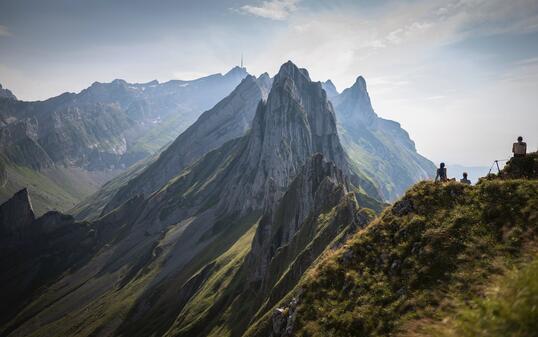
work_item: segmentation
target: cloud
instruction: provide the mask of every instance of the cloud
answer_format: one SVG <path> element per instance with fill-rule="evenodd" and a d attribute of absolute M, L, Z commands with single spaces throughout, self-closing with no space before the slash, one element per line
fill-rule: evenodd
<path fill-rule="evenodd" d="M 7 37 L 12 36 L 12 34 L 8 29 L 6 26 L 0 25 L 0 36 Z"/>
<path fill-rule="evenodd" d="M 276 20 L 284 20 L 288 18 L 291 13 L 297 9 L 297 5 L 300 0 L 268 0 L 262 2 L 259 6 L 251 5 L 245 5 L 240 7 L 239 11 L 245 13 L 269 19 Z"/>

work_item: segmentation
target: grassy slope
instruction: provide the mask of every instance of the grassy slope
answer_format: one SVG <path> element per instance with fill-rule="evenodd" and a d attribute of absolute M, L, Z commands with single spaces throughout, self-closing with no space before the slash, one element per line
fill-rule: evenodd
<path fill-rule="evenodd" d="M 538 257 L 521 268 L 516 268 L 509 271 L 503 276 L 498 278 L 486 289 L 485 296 L 475 298 L 467 304 L 463 303 L 458 306 L 455 314 L 430 328 L 420 336 L 457 337 L 502 337 L 506 336 L 521 337 L 533 337 L 538 333 Z"/>
<path fill-rule="evenodd" d="M 392 201 L 399 195 L 403 194 L 402 186 L 405 186 L 404 190 L 417 181 L 409 175 L 411 173 L 421 169 L 419 163 L 424 167 L 429 167 L 429 174 L 432 175 L 435 171 L 435 166 L 426 159 L 417 154 L 404 151 L 400 148 L 394 145 L 394 141 L 381 132 L 375 132 L 374 134 L 377 138 L 390 152 L 390 157 L 386 158 L 381 153 L 372 153 L 366 150 L 371 145 L 356 142 L 353 138 L 344 128 L 339 128 L 342 139 L 342 145 L 355 165 L 357 170 L 370 181 L 372 181 L 377 188 L 382 191 L 385 196 Z M 394 168 L 390 168 L 397 162 L 401 167 L 401 171 L 394 172 Z"/>
<path fill-rule="evenodd" d="M 403 202 L 385 211 L 382 216 L 358 233 L 344 246 L 329 256 L 302 281 L 295 331 L 296 336 L 383 336 L 403 332 L 413 326 L 410 322 L 427 319 L 437 321 L 443 318 L 443 313 L 453 310 L 455 299 L 462 300 L 473 298 L 490 276 L 502 273 L 505 267 L 516 264 L 535 242 L 538 229 L 538 181 L 534 180 L 485 181 L 474 187 L 453 183 L 443 185 L 426 182 L 420 183 L 407 192 Z M 408 203 L 413 206 L 407 211 L 400 209 Z"/>
<path fill-rule="evenodd" d="M 25 187 L 29 189 L 33 207 L 36 213 L 40 215 L 50 210 L 58 210 L 64 212 L 68 210 L 85 197 L 96 191 L 101 183 L 118 172 L 112 171 L 98 175 L 88 173 L 87 171 L 57 167 L 40 171 L 25 167 L 6 163 L 7 182 L 4 186 L 0 187 L 0 202 L 3 202 L 10 198 L 16 192 Z"/>

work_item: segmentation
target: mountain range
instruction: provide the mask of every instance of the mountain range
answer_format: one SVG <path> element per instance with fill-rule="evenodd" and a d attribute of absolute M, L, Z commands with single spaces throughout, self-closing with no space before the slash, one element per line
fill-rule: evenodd
<path fill-rule="evenodd" d="M 48 114 L 58 117 L 61 139 L 41 130 L 43 122 L 30 113 L 45 102 L 26 103 L 7 97 L 5 119 L 5 167 L 16 164 L 38 173 L 59 165 L 87 171 L 105 171 L 120 165 L 122 172 L 72 210 L 73 216 L 50 210 L 42 215 L 34 211 L 32 189 L 22 189 L 0 207 L 2 259 L 0 265 L 6 276 L 0 279 L 4 302 L 1 309 L 0 334 L 8 336 L 286 336 L 295 332 L 292 317 L 305 299 L 296 293 L 311 270 L 363 229 L 410 185 L 433 174 L 434 164 L 417 154 L 413 143 L 398 123 L 380 118 L 374 113 L 363 77 L 339 95 L 332 82 L 313 82 L 307 70 L 287 61 L 272 79 L 266 73 L 254 78 L 239 67 L 215 79 L 238 82 L 224 97 L 195 118 L 193 111 L 177 113 L 182 89 L 195 83 L 156 83 L 133 85 L 118 80 L 106 85 L 97 84 L 78 94 L 66 94 L 70 104 L 51 105 Z M 159 142 L 144 135 L 165 132 L 147 121 L 177 118 L 184 123 L 191 122 L 174 140 L 157 151 L 146 144 Z M 89 130 L 103 130 L 99 145 L 84 142 L 86 127 L 71 129 L 69 125 L 85 125 L 84 114 L 92 112 L 104 119 Z M 184 106 L 202 106 L 204 88 L 186 95 Z M 16 123 L 23 125 L 23 142 L 14 137 Z M 212 98 L 225 86 L 220 84 L 207 91 Z M 57 141 L 50 151 L 47 146 L 49 137 Z M 166 108 L 145 109 L 160 104 Z M 199 91 L 201 102 L 194 99 Z"/>
<path fill-rule="evenodd" d="M 132 84 L 122 80 L 115 80 L 110 83 L 95 83 L 78 94 L 68 93 L 43 101 L 31 102 L 19 101 L 8 89 L 0 89 L 0 169 L 9 179 L 3 180 L 0 191 L 0 200 L 4 201 L 19 188 L 27 187 L 34 197 L 34 206 L 39 214 L 54 209 L 66 211 L 95 191 L 104 183 L 139 161 L 149 156 L 174 139 L 193 122 L 204 111 L 210 108 L 232 91 L 247 74 L 245 69 L 236 67 L 224 75 L 218 74 L 190 81 L 173 80 L 165 83 L 152 82 L 141 84 Z"/>

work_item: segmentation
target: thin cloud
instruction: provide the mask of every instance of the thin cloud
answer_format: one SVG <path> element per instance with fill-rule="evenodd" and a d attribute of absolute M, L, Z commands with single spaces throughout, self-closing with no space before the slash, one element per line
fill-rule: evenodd
<path fill-rule="evenodd" d="M 268 0 L 262 2 L 259 6 L 251 5 L 245 5 L 239 8 L 240 12 L 269 19 L 276 20 L 284 20 L 288 18 L 291 13 L 297 10 L 297 5 L 300 0 Z"/>
<path fill-rule="evenodd" d="M 12 34 L 8 29 L 6 26 L 0 25 L 0 36 L 7 37 L 12 36 Z"/>

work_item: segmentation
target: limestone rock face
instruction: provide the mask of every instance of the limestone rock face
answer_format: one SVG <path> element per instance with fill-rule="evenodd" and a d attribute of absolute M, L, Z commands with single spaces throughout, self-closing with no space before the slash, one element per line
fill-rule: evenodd
<path fill-rule="evenodd" d="M 388 200 L 393 200 L 404 193 L 407 188 L 416 182 L 430 177 L 435 171 L 435 167 L 432 162 L 417 153 L 414 142 L 410 138 L 407 132 L 396 122 L 380 118 L 373 109 L 370 97 L 368 93 L 365 79 L 360 75 L 353 86 L 345 90 L 340 94 L 332 98 L 337 117 L 339 130 L 343 146 L 358 169 L 369 179 L 374 182 L 383 199 Z"/>
<path fill-rule="evenodd" d="M 26 230 L 28 226 L 30 226 L 35 219 L 35 218 L 27 188 L 23 189 L 18 192 L 10 199 L 0 206 L 0 235 L 5 236 L 11 236 Z"/>
<path fill-rule="evenodd" d="M 327 162 L 319 152 L 309 159 L 292 183 L 284 196 L 276 207 L 267 209 L 258 226 L 249 257 L 249 264 L 254 270 L 251 274 L 251 279 L 255 281 L 265 277 L 269 264 L 279 248 L 289 244 L 296 233 L 300 230 L 306 219 L 312 213 L 318 214 L 325 209 L 334 207 L 350 190 L 349 180 L 333 162 Z"/>
<path fill-rule="evenodd" d="M 273 80 L 273 85 L 266 102 L 259 103 L 245 149 L 234 164 L 234 174 L 226 185 L 227 197 L 221 203 L 228 211 L 235 210 L 242 212 L 255 209 L 262 209 L 275 203 L 283 194 L 285 190 L 307 160 L 315 153 L 321 153 L 329 160 L 334 162 L 337 167 L 347 169 L 346 157 L 338 137 L 334 112 L 320 83 L 311 81 L 306 69 L 300 69 L 291 62 L 286 62 Z"/>
<path fill-rule="evenodd" d="M 125 187 L 118 191 L 114 197 L 105 208 L 105 212 L 109 211 L 137 194 L 148 195 L 162 187 L 168 180 L 177 175 L 186 167 L 210 151 L 215 149 L 231 139 L 242 137 L 249 129 L 259 101 L 266 98 L 272 82 L 266 73 L 258 78 L 248 75 L 232 93 L 221 101 L 211 109 L 205 112 L 162 153 L 157 161 L 152 164 L 141 174 L 129 182 Z"/>

